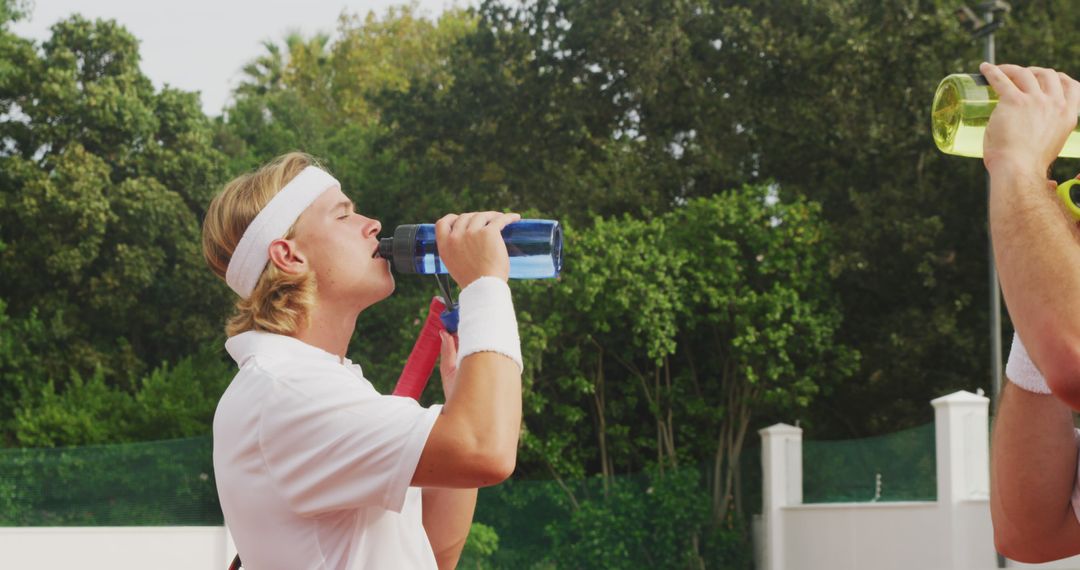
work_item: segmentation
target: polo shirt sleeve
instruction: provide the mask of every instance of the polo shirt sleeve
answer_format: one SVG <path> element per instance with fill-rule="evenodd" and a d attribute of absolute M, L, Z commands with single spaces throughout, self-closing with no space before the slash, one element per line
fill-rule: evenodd
<path fill-rule="evenodd" d="M 331 511 L 375 506 L 401 513 L 406 494 L 428 436 L 441 410 L 441 405 L 424 408 L 411 398 L 377 394 L 354 389 L 316 395 L 305 393 L 288 384 L 277 383 L 273 396 L 265 402 L 259 425 L 259 444 L 267 470 L 290 507 L 301 516 L 312 516 Z"/>

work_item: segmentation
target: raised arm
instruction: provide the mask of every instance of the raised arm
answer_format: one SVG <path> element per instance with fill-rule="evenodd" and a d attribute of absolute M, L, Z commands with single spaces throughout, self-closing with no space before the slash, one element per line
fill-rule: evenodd
<path fill-rule="evenodd" d="M 1080 294 L 1080 234 L 1052 192 L 1053 184 L 1046 175 L 1075 125 L 1080 107 L 1080 85 L 1066 75 L 1047 69 L 983 64 L 980 69 L 999 95 L 999 103 L 991 117 L 984 142 L 984 160 L 991 177 L 990 218 L 995 256 L 1004 297 L 1021 343 L 1015 341 L 1007 370 L 1008 378 L 995 420 L 992 445 L 991 506 L 996 546 L 1003 555 L 1022 562 L 1044 562 L 1080 553 L 1080 527 L 1070 501 L 1077 478 L 1077 442 L 1070 408 L 1080 408 L 1080 310 L 1072 297 Z"/>
<path fill-rule="evenodd" d="M 436 224 L 436 237 L 441 257 L 451 275 L 463 288 L 461 295 L 460 349 L 465 355 L 458 368 L 455 388 L 431 431 L 412 480 L 414 486 L 429 487 L 473 488 L 497 484 L 509 477 L 515 467 L 522 412 L 521 395 L 521 369 L 512 352 L 520 359 L 520 349 L 507 280 L 509 272 L 509 258 L 500 232 L 505 225 L 519 219 L 518 215 L 488 212 L 446 216 Z M 493 338 L 492 331 L 502 333 Z"/>
<path fill-rule="evenodd" d="M 983 64 L 981 70 L 999 95 L 999 103 L 991 117 L 984 144 L 984 161 L 991 176 L 990 217 L 995 256 L 1004 297 L 1014 325 L 1055 395 L 1074 409 L 1080 409 L 1080 304 L 1074 301 L 1080 294 L 1080 235 L 1050 188 L 1047 172 L 1076 123 L 1080 105 L 1080 84 L 1066 75 L 1047 69 Z"/>

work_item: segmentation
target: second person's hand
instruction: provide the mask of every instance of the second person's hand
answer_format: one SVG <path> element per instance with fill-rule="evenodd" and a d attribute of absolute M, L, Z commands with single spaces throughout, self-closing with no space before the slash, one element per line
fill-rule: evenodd
<path fill-rule="evenodd" d="M 435 223 L 436 239 L 440 257 L 451 276 L 463 289 L 481 276 L 493 276 L 506 281 L 509 276 L 509 257 L 500 231 L 507 225 L 520 220 L 520 215 L 494 212 L 478 212 L 480 213 L 448 214 Z"/>
<path fill-rule="evenodd" d="M 980 66 L 980 70 L 999 96 L 999 101 L 989 121 L 984 140 L 984 162 L 991 175 L 1002 169 L 1018 169 L 1045 178 L 1048 169 L 1062 149 L 1067 138 L 1077 124 L 1077 116 L 1080 111 L 1080 84 L 1069 76 L 1051 69 L 1035 67 L 1026 68 L 1013 65 L 994 65 L 985 63 Z"/>

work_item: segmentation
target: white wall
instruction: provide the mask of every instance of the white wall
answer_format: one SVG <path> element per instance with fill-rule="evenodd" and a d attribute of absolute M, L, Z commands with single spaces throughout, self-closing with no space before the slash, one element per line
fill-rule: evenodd
<path fill-rule="evenodd" d="M 829 504 L 797 506 L 786 509 L 783 523 L 785 532 L 784 556 L 789 568 L 804 568 L 817 567 L 835 570 L 909 570 L 913 568 L 939 568 L 939 553 L 924 546 L 937 543 L 938 508 L 935 503 L 878 503 L 867 505 Z M 884 528 L 890 529 L 888 534 L 879 531 Z"/>
<path fill-rule="evenodd" d="M 231 538 L 223 527 L 0 527 L 0 569 L 101 570 L 225 570 L 235 553 Z"/>
<path fill-rule="evenodd" d="M 780 423 L 760 431 L 762 439 L 763 511 L 760 519 L 754 519 L 755 561 L 759 570 L 987 570 L 998 567 L 989 508 L 988 398 L 964 392 L 959 392 L 934 400 L 937 477 L 937 501 L 924 502 L 803 504 L 802 499 L 802 429 Z M 1080 570 L 1080 556 L 1048 564 L 1028 565 L 1005 561 L 1008 568 L 1054 568 Z"/>
<path fill-rule="evenodd" d="M 1043 564 L 1025 564 L 1013 561 L 1007 561 L 1007 568 L 1013 568 L 1048 569 L 1075 570 L 1080 569 L 1080 557 L 1071 557 L 1071 558 Z"/>

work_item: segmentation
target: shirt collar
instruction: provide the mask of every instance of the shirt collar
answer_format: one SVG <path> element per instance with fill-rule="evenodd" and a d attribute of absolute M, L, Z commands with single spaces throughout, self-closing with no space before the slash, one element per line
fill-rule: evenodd
<path fill-rule="evenodd" d="M 355 364 L 350 360 L 328 352 L 299 340 L 293 337 L 260 331 L 247 331 L 229 338 L 225 341 L 225 348 L 240 368 L 250 359 L 258 355 L 271 357 L 275 359 L 311 359 L 331 362 L 353 368 L 362 375 L 359 365 Z"/>

